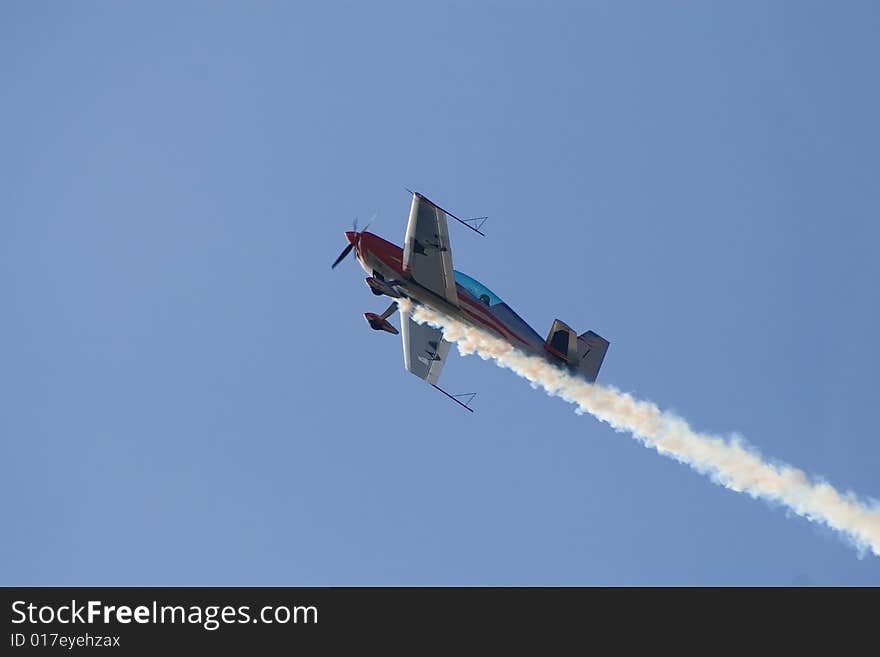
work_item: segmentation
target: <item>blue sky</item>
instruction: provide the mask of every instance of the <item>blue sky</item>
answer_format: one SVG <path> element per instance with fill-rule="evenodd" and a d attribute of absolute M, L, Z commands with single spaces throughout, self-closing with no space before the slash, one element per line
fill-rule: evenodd
<path fill-rule="evenodd" d="M 490 215 L 486 239 L 451 226 L 454 264 L 490 286 L 543 335 L 555 317 L 612 341 L 600 379 L 681 414 L 698 430 L 742 434 L 764 453 L 867 497 L 880 498 L 878 331 L 880 117 L 880 12 L 873 2 L 479 3 L 92 3 L 6 2 L 0 8 L 0 250 L 2 443 L 0 583 L 27 585 L 427 585 L 880 584 L 880 560 L 858 555 L 836 535 L 776 508 L 727 491 L 480 359 L 455 357 L 441 380 L 450 391 L 478 391 L 475 414 L 466 414 L 404 370 L 399 339 L 368 330 L 361 313 L 382 310 L 352 259 L 330 272 L 353 218 L 379 214 L 370 230 L 401 243 L 409 205 L 407 185 L 462 216 Z"/>

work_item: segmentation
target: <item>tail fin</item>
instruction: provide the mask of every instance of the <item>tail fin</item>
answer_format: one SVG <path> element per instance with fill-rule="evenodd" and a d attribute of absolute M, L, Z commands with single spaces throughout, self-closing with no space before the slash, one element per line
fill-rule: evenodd
<path fill-rule="evenodd" d="M 595 381 L 609 345 L 608 341 L 592 331 L 588 331 L 579 336 L 570 327 L 560 320 L 556 319 L 552 325 L 544 346 L 545 350 L 587 379 L 591 383 Z"/>
<path fill-rule="evenodd" d="M 591 383 L 595 381 L 602 364 L 610 342 L 590 330 L 577 337 L 578 357 L 577 370 Z"/>

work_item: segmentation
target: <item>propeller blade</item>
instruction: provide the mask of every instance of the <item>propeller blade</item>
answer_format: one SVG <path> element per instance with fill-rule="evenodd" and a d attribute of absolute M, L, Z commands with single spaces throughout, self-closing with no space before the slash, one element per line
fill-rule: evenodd
<path fill-rule="evenodd" d="M 354 246 L 354 244 L 348 244 L 344 249 L 331 266 L 331 269 L 334 268 L 350 253 Z"/>
<path fill-rule="evenodd" d="M 367 230 L 378 216 L 378 212 L 375 212 L 368 221 L 367 223 L 361 231 L 362 232 L 366 232 Z"/>

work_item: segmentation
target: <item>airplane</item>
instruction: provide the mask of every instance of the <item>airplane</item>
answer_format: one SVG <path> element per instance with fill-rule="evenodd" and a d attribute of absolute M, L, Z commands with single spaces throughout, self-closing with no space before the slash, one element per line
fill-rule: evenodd
<path fill-rule="evenodd" d="M 610 343 L 592 330 L 578 334 L 561 320 L 555 319 L 545 340 L 523 320 L 500 298 L 482 283 L 462 272 L 453 269 L 447 222 L 447 215 L 479 234 L 485 217 L 463 221 L 417 192 L 411 192 L 412 200 L 403 249 L 364 229 L 358 233 L 356 222 L 353 230 L 344 233 L 348 244 L 332 264 L 333 269 L 353 250 L 359 264 L 369 276 L 364 280 L 374 295 L 409 299 L 468 325 L 482 329 L 528 354 L 539 356 L 593 383 L 596 379 Z M 470 406 L 436 385 L 451 346 L 440 329 L 416 322 L 407 314 L 400 321 L 405 366 L 408 371 L 422 379 L 471 412 Z M 363 313 L 372 330 L 400 333 L 387 319 L 399 308 L 394 299 L 383 314 Z"/>

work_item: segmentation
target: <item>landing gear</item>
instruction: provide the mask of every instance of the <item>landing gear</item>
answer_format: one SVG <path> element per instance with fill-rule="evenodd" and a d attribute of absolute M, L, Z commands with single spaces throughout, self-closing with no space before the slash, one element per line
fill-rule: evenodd
<path fill-rule="evenodd" d="M 377 330 L 382 330 L 396 335 L 400 332 L 386 320 L 399 308 L 396 301 L 391 303 L 391 304 L 381 316 L 374 313 L 364 313 L 364 317 L 372 329 Z"/>
<path fill-rule="evenodd" d="M 364 280 L 370 288 L 373 294 L 377 296 L 385 295 L 394 298 L 399 298 L 401 295 L 394 286 L 396 284 L 400 281 L 389 281 L 376 279 L 375 277 L 368 277 Z"/>

